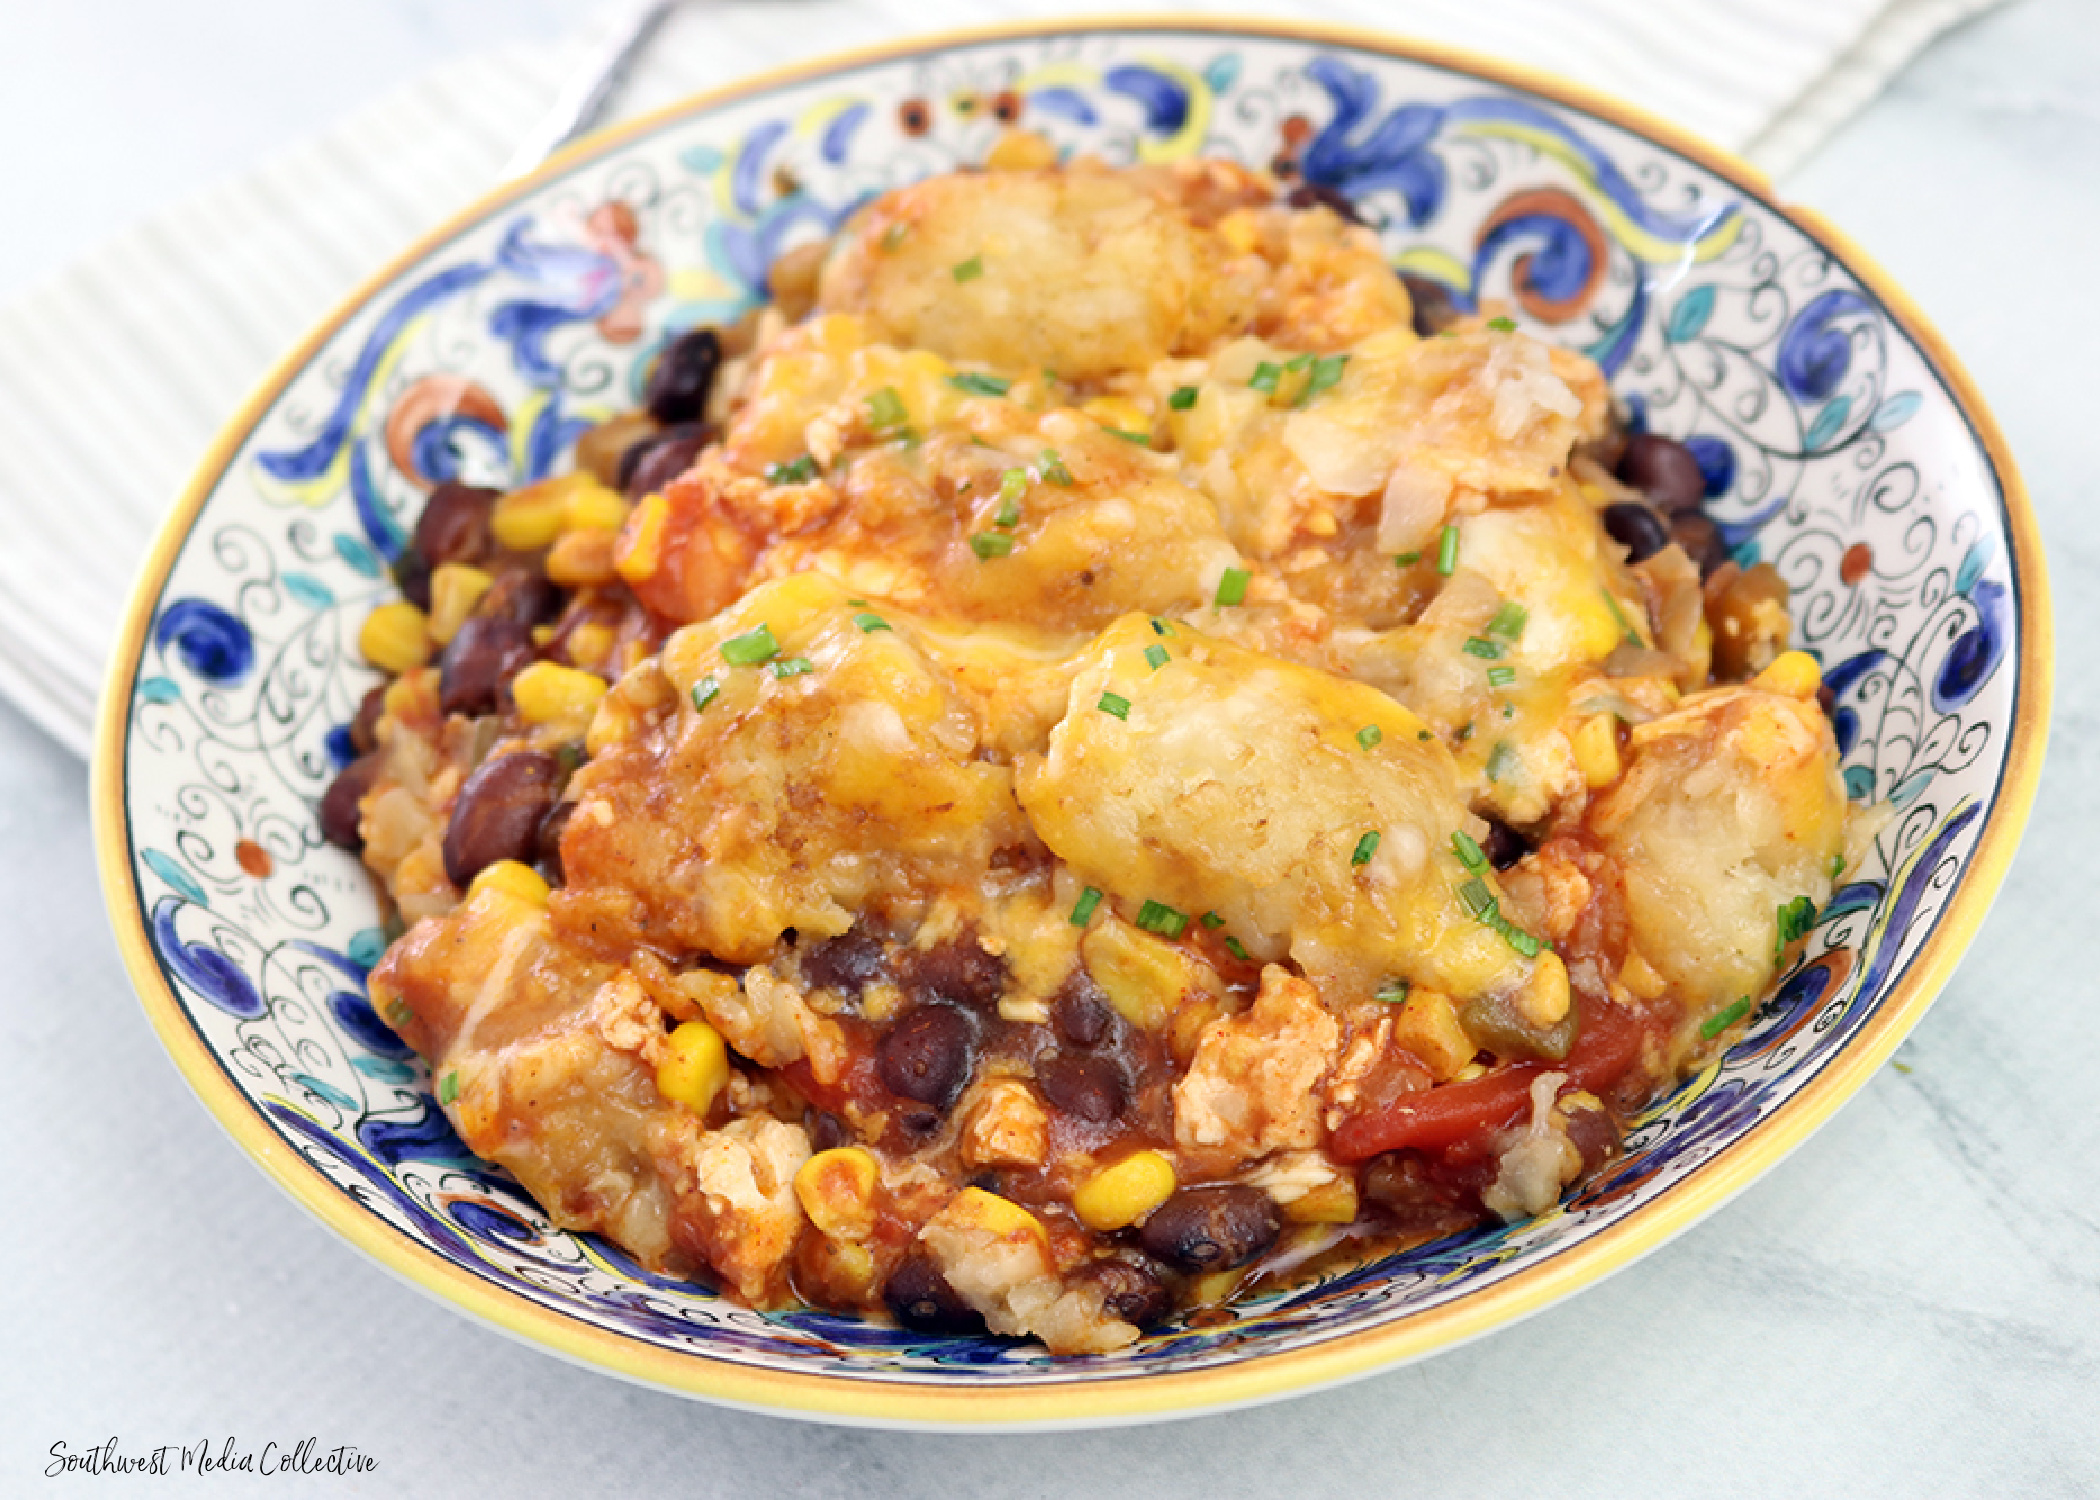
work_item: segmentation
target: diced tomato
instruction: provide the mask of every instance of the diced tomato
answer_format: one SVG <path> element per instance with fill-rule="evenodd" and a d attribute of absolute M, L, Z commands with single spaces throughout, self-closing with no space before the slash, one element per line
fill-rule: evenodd
<path fill-rule="evenodd" d="M 1517 1123 L 1527 1109 L 1531 1082 L 1546 1071 L 1563 1071 L 1573 1086 L 1595 1092 L 1609 1088 L 1631 1068 L 1639 1054 L 1641 1027 L 1636 1019 L 1618 1006 L 1578 995 L 1575 1001 L 1579 1018 L 1578 1035 L 1568 1058 L 1560 1064 L 1524 1063 L 1503 1067 L 1472 1080 L 1398 1096 L 1383 1105 L 1347 1119 L 1334 1133 L 1329 1148 L 1338 1160 L 1356 1162 L 1402 1147 L 1441 1152 Z"/>

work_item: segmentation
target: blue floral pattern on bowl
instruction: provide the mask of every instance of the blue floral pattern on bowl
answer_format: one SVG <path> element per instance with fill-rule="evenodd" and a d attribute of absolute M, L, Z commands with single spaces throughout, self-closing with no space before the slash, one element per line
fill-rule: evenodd
<path fill-rule="evenodd" d="M 259 1119 L 365 1214 L 515 1296 L 631 1340 L 764 1368 L 995 1386 L 1129 1379 L 1299 1348 L 1460 1300 L 1642 1213 L 1742 1141 L 1816 1076 L 1874 1013 L 1947 904 L 2000 790 L 2018 661 L 2008 516 L 1990 461 L 1932 363 L 1828 247 L 1726 178 L 1605 119 L 1448 68 L 1330 42 L 1165 29 L 994 39 L 852 67 L 667 118 L 637 137 L 591 154 L 460 228 L 359 306 L 290 379 L 216 481 L 156 601 L 125 725 L 125 809 L 139 906 L 182 1014 Z M 357 862 L 319 842 L 314 805 L 349 753 L 346 724 L 370 678 L 353 645 L 429 485 L 448 477 L 511 485 L 555 471 L 585 425 L 634 402 L 649 355 L 682 326 L 733 316 L 761 294 L 766 265 L 884 189 L 974 161 L 1010 120 L 1118 162 L 1226 155 L 1350 196 L 1386 237 L 1396 266 L 1443 283 L 1460 306 L 1504 302 L 1536 332 L 1589 353 L 1641 423 L 1689 441 L 1707 475 L 1711 512 L 1740 560 L 1770 559 L 1793 587 L 1798 641 L 1823 661 L 1853 793 L 1897 808 L 1869 867 L 1850 871 L 1798 964 L 1761 1003 L 1745 1039 L 1642 1119 L 1623 1160 L 1537 1221 L 1448 1239 L 1162 1331 L 1115 1355 L 1056 1363 L 1028 1344 L 929 1338 L 816 1312 L 761 1313 L 642 1271 L 601 1239 L 557 1231 L 507 1176 L 470 1157 L 433 1102 L 427 1072 L 370 1010 L 363 980 L 384 947 L 377 902 Z"/>

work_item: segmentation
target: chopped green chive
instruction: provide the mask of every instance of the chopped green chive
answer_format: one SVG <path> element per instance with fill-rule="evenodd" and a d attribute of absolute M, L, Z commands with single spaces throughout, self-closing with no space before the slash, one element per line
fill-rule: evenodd
<path fill-rule="evenodd" d="M 1381 1003 L 1394 1004 L 1405 1003 L 1411 992 L 1411 982 L 1405 979 L 1389 979 L 1382 983 L 1374 995 L 1374 999 Z"/>
<path fill-rule="evenodd" d="M 1019 502 L 1026 492 L 1028 477 L 1024 469 L 1012 468 L 1003 472 L 998 493 L 999 505 L 993 519 L 993 524 L 1004 529 L 1014 527 L 1020 518 Z"/>
<path fill-rule="evenodd" d="M 1144 653 L 1144 657 L 1147 662 L 1154 670 L 1158 670 L 1169 662 L 1169 654 L 1166 649 L 1156 644 L 1147 647 Z"/>
<path fill-rule="evenodd" d="M 1233 936 L 1228 936 L 1225 940 L 1225 947 L 1232 957 L 1240 961 L 1244 962 L 1249 960 L 1249 953 L 1239 939 Z"/>
<path fill-rule="evenodd" d="M 772 664 L 770 671 L 775 678 L 782 680 L 814 672 L 814 663 L 806 657 L 793 657 L 780 660 Z"/>
<path fill-rule="evenodd" d="M 1420 561 L 1422 554 L 1419 550 L 1394 554 L 1393 560 L 1396 566 L 1403 567 L 1411 566 Z"/>
<path fill-rule="evenodd" d="M 1607 590 L 1600 588 L 1599 592 L 1615 621 L 1622 630 L 1624 643 L 1638 647 L 1642 644 L 1641 639 L 1627 618 L 1617 598 Z"/>
<path fill-rule="evenodd" d="M 1361 748 L 1368 752 L 1373 749 L 1382 742 L 1383 734 L 1380 727 L 1374 724 L 1365 726 L 1358 731 L 1355 737 Z"/>
<path fill-rule="evenodd" d="M 1813 900 L 1804 894 L 1776 908 L 1774 955 L 1775 963 L 1781 958 L 1786 946 L 1808 934 L 1815 926 L 1816 910 Z"/>
<path fill-rule="evenodd" d="M 762 623 L 756 629 L 723 641 L 719 649 L 723 658 L 733 665 L 742 666 L 760 665 L 778 655 L 780 648 L 768 625 Z"/>
<path fill-rule="evenodd" d="M 1456 733 L 1456 739 L 1461 743 L 1469 741 L 1475 732 L 1475 725 L 1469 721 L 1460 727 Z"/>
<path fill-rule="evenodd" d="M 1463 831 L 1453 831 L 1451 842 L 1454 854 L 1469 871 L 1477 875 L 1484 873 L 1489 863 L 1485 853 L 1478 843 Z"/>
<path fill-rule="evenodd" d="M 991 397 L 1005 397 L 1014 383 L 1009 379 L 978 373 L 965 372 L 947 377 L 947 382 L 950 386 L 967 394 Z"/>
<path fill-rule="evenodd" d="M 1486 660 L 1499 660 L 1505 653 L 1505 647 L 1500 643 L 1476 636 L 1467 639 L 1461 649 L 1467 654 Z"/>
<path fill-rule="evenodd" d="M 1515 601 L 1505 601 L 1486 626 L 1486 633 L 1513 641 L 1520 637 L 1528 620 L 1528 609 Z"/>
<path fill-rule="evenodd" d="M 878 434 L 889 433 L 903 428 L 908 423 L 908 412 L 899 393 L 892 387 L 884 386 L 865 399 L 870 428 Z"/>
<path fill-rule="evenodd" d="M 439 1102 L 443 1105 L 450 1105 L 457 1100 L 460 1090 L 459 1076 L 456 1069 L 447 1071 L 440 1080 L 438 1091 Z"/>
<path fill-rule="evenodd" d="M 1514 747 L 1508 741 L 1497 741 L 1490 753 L 1485 766 L 1485 773 L 1490 781 L 1498 782 L 1509 777 L 1520 766 L 1520 759 Z"/>
<path fill-rule="evenodd" d="M 1432 740 L 1434 736 L 1431 730 L 1425 728 L 1417 731 L 1417 740 L 1425 742 Z"/>
<path fill-rule="evenodd" d="M 720 695 L 720 685 L 716 678 L 711 675 L 701 679 L 694 684 L 690 694 L 695 711 L 702 711 Z"/>
<path fill-rule="evenodd" d="M 1226 920 L 1218 912 L 1212 911 L 1204 914 L 1199 920 L 1204 928 L 1213 930 L 1224 925 Z"/>
<path fill-rule="evenodd" d="M 386 1009 L 386 1015 L 391 1024 L 397 1029 L 410 1023 L 414 1018 L 412 1010 L 404 1000 L 397 997 L 389 1003 Z"/>
<path fill-rule="evenodd" d="M 845 601 L 848 606 L 856 608 L 866 608 L 870 602 L 864 598 L 854 597 L 849 598 Z"/>
<path fill-rule="evenodd" d="M 1245 598 L 1250 575 L 1245 569 L 1229 568 L 1222 572 L 1215 595 L 1216 607 L 1229 607 L 1241 605 Z"/>
<path fill-rule="evenodd" d="M 1150 621 L 1151 628 L 1156 635 L 1164 637 L 1171 633 L 1171 627 L 1167 622 L 1154 616 Z"/>
<path fill-rule="evenodd" d="M 1447 524 L 1440 534 L 1436 566 L 1438 573 L 1449 578 L 1455 571 L 1459 554 L 1459 530 L 1455 524 Z"/>
<path fill-rule="evenodd" d="M 974 533 L 970 538 L 970 545 L 974 553 L 982 560 L 988 560 L 1009 555 L 1013 551 L 1014 537 L 1002 532 Z"/>
<path fill-rule="evenodd" d="M 1312 361 L 1306 383 L 1295 403 L 1299 407 L 1303 407 L 1338 383 L 1349 358 L 1347 354 L 1319 357 Z"/>
<path fill-rule="evenodd" d="M 1038 459 L 1038 472 L 1046 482 L 1061 487 L 1071 487 L 1075 481 L 1056 450 L 1046 448 Z"/>
<path fill-rule="evenodd" d="M 1126 722 L 1131 705 L 1128 699 L 1117 694 L 1104 692 L 1097 701 L 1097 710 L 1111 715 Z"/>
<path fill-rule="evenodd" d="M 952 269 L 953 279 L 959 283 L 966 283 L 981 277 L 984 273 L 983 259 L 979 253 L 955 265 Z"/>
<path fill-rule="evenodd" d="M 1489 669 L 1486 675 L 1489 686 L 1498 688 L 1511 685 L 1515 681 L 1516 673 L 1514 668 L 1503 666 L 1496 666 Z"/>
<path fill-rule="evenodd" d="M 1514 951 L 1527 958 L 1535 957 L 1547 944 L 1538 938 L 1518 927 L 1498 911 L 1488 924 L 1495 930 Z"/>
<path fill-rule="evenodd" d="M 1048 367 L 1043 367 L 1039 372 L 1045 383 L 1053 386 L 1060 383 L 1060 377 L 1056 371 Z"/>
<path fill-rule="evenodd" d="M 893 630 L 888 622 L 880 616 L 870 612 L 861 612 L 853 616 L 854 623 L 865 633 Z"/>
<path fill-rule="evenodd" d="M 1745 995 L 1701 1024 L 1701 1033 L 1704 1038 L 1711 1040 L 1747 1013 L 1751 1007 L 1751 1000 Z"/>
<path fill-rule="evenodd" d="M 1842 854 L 1833 855 L 1830 867 L 1830 879 L 1836 881 L 1842 874 L 1845 867 L 1845 860 Z"/>
<path fill-rule="evenodd" d="M 1376 829 L 1364 833 L 1357 842 L 1351 857 L 1351 866 L 1361 866 L 1369 862 L 1374 855 L 1381 840 L 1381 833 Z"/>
<path fill-rule="evenodd" d="M 1494 331 L 1507 333 L 1515 331 L 1517 326 L 1513 320 L 1505 316 L 1499 316 L 1488 321 L 1487 327 Z"/>
<path fill-rule="evenodd" d="M 1506 721 L 1514 717 L 1514 706 L 1505 702 L 1502 706 L 1502 716 Z M 1510 670 L 1510 679 L 1514 679 L 1514 673 L 1512 669 L 1491 669 L 1489 674 L 1491 685 L 1499 686 L 1504 684 L 1494 683 L 1494 670 Z"/>
<path fill-rule="evenodd" d="M 1140 433 L 1105 425 L 1102 430 L 1113 436 L 1135 445 L 1150 447 L 1151 439 L 1150 433 Z"/>
<path fill-rule="evenodd" d="M 1135 922 L 1140 929 L 1172 939 L 1181 937 L 1188 923 L 1188 917 L 1170 906 L 1148 899 L 1141 907 Z"/>
<path fill-rule="evenodd" d="M 1312 364 L 1316 356 L 1310 352 L 1306 352 L 1294 357 L 1285 363 L 1284 368 L 1286 372 L 1295 372 L 1303 370 Z"/>
<path fill-rule="evenodd" d="M 1198 399 L 1198 388 L 1193 386 L 1184 386 L 1176 389 L 1169 397 L 1168 403 L 1171 409 L 1177 411 L 1186 411 L 1192 408 Z"/>
<path fill-rule="evenodd" d="M 1458 896 L 1471 915 L 1479 919 L 1497 906 L 1496 899 L 1483 879 L 1475 875 L 1460 886 Z"/>
<path fill-rule="evenodd" d="M 1264 361 L 1259 363 L 1248 381 L 1249 388 L 1272 395 L 1276 392 L 1284 368 L 1272 362 Z"/>
<path fill-rule="evenodd" d="M 1103 893 L 1098 889 L 1090 886 L 1085 888 L 1075 904 L 1070 917 L 1070 924 L 1074 926 L 1085 927 L 1100 903 Z"/>
<path fill-rule="evenodd" d="M 790 463 L 769 465 L 764 475 L 769 483 L 782 485 L 803 484 L 815 479 L 820 471 L 817 461 L 812 455 L 805 454 Z"/>

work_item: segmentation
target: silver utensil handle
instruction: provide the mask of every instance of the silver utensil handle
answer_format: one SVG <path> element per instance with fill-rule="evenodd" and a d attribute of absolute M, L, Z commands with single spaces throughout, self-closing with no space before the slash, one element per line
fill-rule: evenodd
<path fill-rule="evenodd" d="M 593 128 L 678 0 L 651 0 L 637 6 L 590 59 L 567 80 L 550 111 L 523 140 L 499 176 L 506 181 L 527 174 L 566 143 Z"/>

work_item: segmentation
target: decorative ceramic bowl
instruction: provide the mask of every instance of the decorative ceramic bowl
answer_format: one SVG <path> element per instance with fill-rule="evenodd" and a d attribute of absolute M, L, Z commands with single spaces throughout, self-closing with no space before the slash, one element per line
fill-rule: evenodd
<path fill-rule="evenodd" d="M 242 1147 L 321 1220 L 392 1270 L 480 1318 L 565 1355 L 662 1388 L 757 1408 L 856 1422 L 1014 1427 L 1141 1419 L 1274 1397 L 1419 1357 L 1495 1327 L 1599 1278 L 1683 1229 L 1776 1163 L 1885 1060 L 1943 983 L 1998 887 L 2035 789 L 2049 693 L 2047 612 L 2036 528 L 1996 427 L 1940 341 L 1883 275 L 1815 217 L 1779 206 L 1754 172 L 1619 105 L 1513 69 L 1371 37 L 1284 27 L 1090 23 L 914 42 L 755 80 L 594 139 L 463 213 L 356 295 L 286 360 L 222 436 L 165 526 L 135 595 L 103 707 L 95 788 L 103 879 L 121 944 L 152 1021 L 193 1086 Z M 760 1313 L 638 1269 L 602 1239 L 557 1231 L 511 1180 L 470 1156 L 433 1103 L 427 1072 L 368 1007 L 363 979 L 383 949 L 380 905 L 356 860 L 321 843 L 313 809 L 348 752 L 347 723 L 370 680 L 353 642 L 428 487 L 450 476 L 514 485 L 556 469 L 586 423 L 637 401 L 641 371 L 669 332 L 745 308 L 782 248 L 828 232 L 870 194 L 976 160 L 1010 119 L 1120 162 L 1221 154 L 1347 194 L 1382 229 L 1397 264 L 1447 284 L 1461 306 L 1501 298 L 1538 334 L 1584 350 L 1606 370 L 1638 422 L 1689 441 L 1707 474 L 1712 513 L 1739 558 L 1772 560 L 1792 587 L 1798 641 L 1823 661 L 1849 787 L 1897 813 L 1731 1053 L 1639 1119 L 1622 1160 L 1538 1220 L 1442 1241 L 1167 1328 L 1112 1356 L 1052 1360 L 1030 1344 L 926 1336 L 815 1312 Z"/>

